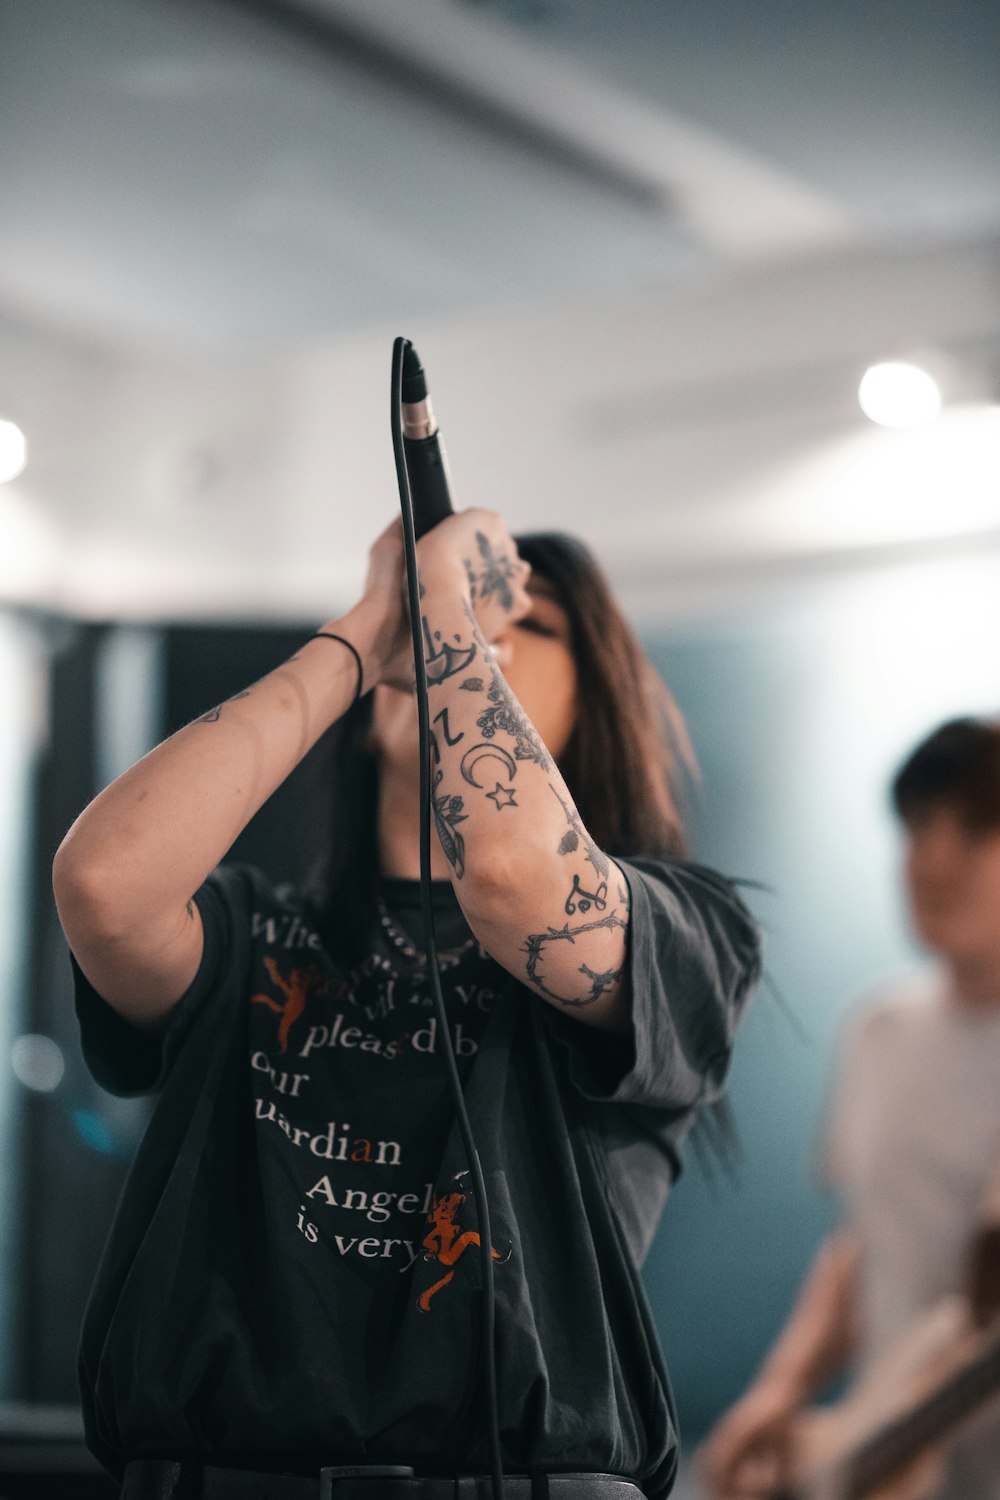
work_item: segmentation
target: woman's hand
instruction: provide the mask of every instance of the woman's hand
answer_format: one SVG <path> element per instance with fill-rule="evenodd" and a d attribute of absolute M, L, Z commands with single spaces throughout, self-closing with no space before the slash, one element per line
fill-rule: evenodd
<path fill-rule="evenodd" d="M 493 643 L 511 624 L 525 617 L 533 606 L 525 588 L 531 569 L 520 557 L 503 517 L 492 511 L 473 507 L 445 518 L 417 543 L 418 570 L 426 597 L 442 592 L 461 598 L 473 608 L 478 626 L 487 642 Z"/>
<path fill-rule="evenodd" d="M 375 621 L 373 653 L 377 668 L 377 681 L 405 690 L 412 689 L 414 684 L 413 654 L 406 600 L 405 557 L 401 519 L 397 517 L 378 537 L 369 550 L 368 568 L 362 597 L 357 609 Z M 366 691 L 375 684 L 366 678 L 364 686 Z"/>
<path fill-rule="evenodd" d="M 417 543 L 418 570 L 425 597 L 443 592 L 470 605 L 485 639 L 493 643 L 507 628 L 528 613 L 532 605 L 525 586 L 531 569 L 520 558 L 502 516 L 484 509 L 469 509 L 446 518 Z M 369 551 L 369 564 L 360 608 L 377 620 L 375 654 L 379 665 L 377 680 L 403 690 L 412 690 L 415 679 L 406 592 L 405 557 L 401 521 L 397 518 L 381 533 Z"/>

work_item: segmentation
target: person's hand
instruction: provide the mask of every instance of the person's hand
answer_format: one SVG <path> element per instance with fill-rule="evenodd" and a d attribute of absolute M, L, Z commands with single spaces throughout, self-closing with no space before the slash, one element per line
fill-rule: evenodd
<path fill-rule="evenodd" d="M 772 1494 L 785 1483 L 791 1450 L 797 1402 L 778 1384 L 758 1382 L 722 1417 L 701 1448 L 696 1461 L 701 1476 L 714 1500 L 730 1500 Z"/>
<path fill-rule="evenodd" d="M 442 594 L 463 599 L 474 611 L 478 625 L 486 641 L 492 643 L 512 624 L 526 616 L 532 604 L 525 588 L 531 567 L 521 559 L 503 517 L 492 511 L 477 508 L 460 511 L 444 519 L 417 543 L 418 569 L 426 600 Z"/>
<path fill-rule="evenodd" d="M 441 595 L 470 604 L 485 639 L 492 643 L 511 625 L 528 613 L 532 604 L 525 587 L 531 568 L 520 559 L 502 516 L 482 509 L 471 509 L 449 516 L 417 543 L 418 571 L 426 600 Z M 379 664 L 378 681 L 403 690 L 413 690 L 415 679 L 412 642 L 406 598 L 405 557 L 401 521 L 398 517 L 382 532 L 370 549 L 368 569 L 359 609 L 375 621 L 376 655 Z"/>
<path fill-rule="evenodd" d="M 397 517 L 379 536 L 370 548 L 367 575 L 359 608 L 374 617 L 376 624 L 376 654 L 378 662 L 378 681 L 403 689 L 412 689 L 414 682 L 413 651 L 408 615 L 405 602 L 405 558 L 401 519 Z"/>

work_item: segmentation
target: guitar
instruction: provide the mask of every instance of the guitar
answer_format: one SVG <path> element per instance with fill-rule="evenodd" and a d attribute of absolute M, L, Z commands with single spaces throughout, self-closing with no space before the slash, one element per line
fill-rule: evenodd
<path fill-rule="evenodd" d="M 936 1304 L 872 1369 L 844 1400 L 831 1407 L 810 1409 L 795 1421 L 788 1460 L 780 1476 L 765 1462 L 758 1478 L 739 1491 L 742 1500 L 899 1500 L 927 1500 L 942 1481 L 950 1440 L 988 1410 L 992 1402 L 1000 1414 L 1000 1318 L 984 1330 L 971 1327 L 967 1300 L 957 1294 Z"/>

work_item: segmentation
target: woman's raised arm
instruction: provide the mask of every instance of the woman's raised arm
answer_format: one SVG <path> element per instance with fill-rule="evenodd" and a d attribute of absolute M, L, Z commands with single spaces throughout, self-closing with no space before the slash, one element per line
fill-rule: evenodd
<path fill-rule="evenodd" d="M 456 893 L 473 933 L 494 959 L 558 1010 L 587 1025 L 624 1035 L 632 1026 L 626 967 L 631 898 L 623 872 L 589 835 L 551 753 L 501 673 L 502 630 L 525 616 L 529 603 L 524 568 L 501 516 L 476 508 L 445 519 L 419 543 L 423 621 L 434 749 L 432 776 L 433 819 Z M 581 684 L 581 713 L 586 712 L 586 684 Z"/>
<path fill-rule="evenodd" d="M 73 824 L 56 854 L 52 881 L 61 923 L 73 953 L 90 982 L 109 1003 L 135 1024 L 156 1026 L 177 1001 L 196 975 L 202 952 L 202 927 L 192 896 L 250 820 L 325 731 L 352 704 L 357 684 L 357 664 L 349 649 L 337 641 L 312 638 L 285 664 L 173 735 L 102 791 Z M 397 523 L 386 530 L 372 549 L 368 580 L 362 600 L 344 617 L 320 628 L 347 637 L 361 656 L 366 691 L 406 640 L 401 604 L 401 544 Z"/>

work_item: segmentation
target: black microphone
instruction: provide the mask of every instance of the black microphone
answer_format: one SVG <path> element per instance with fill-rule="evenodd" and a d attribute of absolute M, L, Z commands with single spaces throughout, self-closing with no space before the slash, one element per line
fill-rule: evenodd
<path fill-rule="evenodd" d="M 413 345 L 406 340 L 403 356 L 401 392 L 402 431 L 414 520 L 415 536 L 418 540 L 454 510 L 450 494 L 447 458 L 436 424 L 427 388 L 426 376 Z"/>

